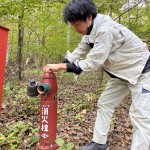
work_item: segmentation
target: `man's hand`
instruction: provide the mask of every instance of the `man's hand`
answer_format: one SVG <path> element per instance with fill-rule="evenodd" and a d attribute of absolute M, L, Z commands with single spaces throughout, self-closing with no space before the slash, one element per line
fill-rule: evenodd
<path fill-rule="evenodd" d="M 61 63 L 59 64 L 47 64 L 43 69 L 44 72 L 56 72 L 62 70 L 66 70 L 67 68 L 66 63 Z"/>

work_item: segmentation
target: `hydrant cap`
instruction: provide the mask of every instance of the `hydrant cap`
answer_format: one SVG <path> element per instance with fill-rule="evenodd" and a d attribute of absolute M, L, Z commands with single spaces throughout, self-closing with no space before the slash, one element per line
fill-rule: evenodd
<path fill-rule="evenodd" d="M 35 80 L 33 79 L 31 79 L 27 85 L 27 95 L 33 97 L 40 95 L 39 94 L 37 90 L 37 86 L 38 86 Z"/>

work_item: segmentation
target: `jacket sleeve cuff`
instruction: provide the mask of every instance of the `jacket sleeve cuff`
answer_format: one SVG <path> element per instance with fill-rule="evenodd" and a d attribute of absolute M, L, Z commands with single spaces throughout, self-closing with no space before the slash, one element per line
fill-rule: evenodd
<path fill-rule="evenodd" d="M 68 59 L 66 57 L 63 61 L 63 63 L 70 63 Z"/>
<path fill-rule="evenodd" d="M 72 72 L 79 75 L 83 70 L 79 67 L 78 67 L 73 63 L 66 63 L 67 65 L 67 72 Z"/>

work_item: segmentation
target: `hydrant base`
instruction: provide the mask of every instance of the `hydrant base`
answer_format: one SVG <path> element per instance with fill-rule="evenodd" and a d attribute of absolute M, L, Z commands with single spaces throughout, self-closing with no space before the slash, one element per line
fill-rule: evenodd
<path fill-rule="evenodd" d="M 38 142 L 36 145 L 37 150 L 56 150 L 60 147 L 56 144 L 52 146 L 54 147 L 40 145 L 39 144 Z"/>

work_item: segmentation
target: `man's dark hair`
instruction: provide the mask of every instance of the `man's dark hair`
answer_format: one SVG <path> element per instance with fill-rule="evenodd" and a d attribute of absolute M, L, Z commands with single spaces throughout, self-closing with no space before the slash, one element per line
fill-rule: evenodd
<path fill-rule="evenodd" d="M 93 1 L 94 0 L 73 0 L 65 6 L 63 14 L 63 18 L 66 23 L 71 22 L 77 21 L 81 20 L 86 21 L 86 20 L 88 17 L 88 16 L 92 15 L 93 20 L 95 18 L 97 14 L 97 10 L 95 5 Z"/>

